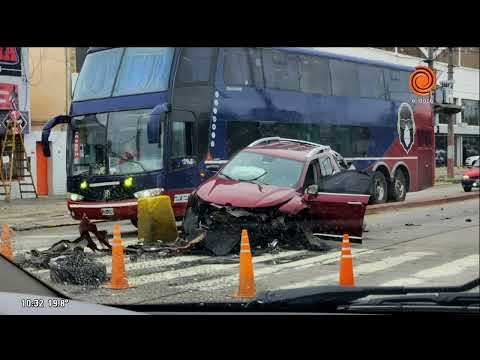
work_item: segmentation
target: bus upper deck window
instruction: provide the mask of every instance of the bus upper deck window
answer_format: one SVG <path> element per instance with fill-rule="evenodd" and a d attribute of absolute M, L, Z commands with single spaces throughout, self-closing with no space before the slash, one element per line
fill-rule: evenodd
<path fill-rule="evenodd" d="M 215 62 L 216 50 L 215 48 L 199 48 L 183 48 L 181 54 L 180 63 L 176 77 L 176 86 L 182 86 L 196 84 L 206 84 L 211 82 L 213 78 Z"/>
<path fill-rule="evenodd" d="M 155 92 L 168 90 L 171 66 L 174 52 L 174 48 L 127 48 L 124 54 L 113 96 L 129 95 Z"/>

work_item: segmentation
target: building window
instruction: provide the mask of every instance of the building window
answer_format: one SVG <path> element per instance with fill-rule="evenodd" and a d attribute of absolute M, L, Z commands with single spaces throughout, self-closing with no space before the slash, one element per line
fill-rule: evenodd
<path fill-rule="evenodd" d="M 436 152 L 435 150 L 436 166 L 439 167 L 445 167 L 447 163 L 447 138 L 446 134 L 437 134 L 435 137 L 435 142 Z"/>
<path fill-rule="evenodd" d="M 462 136 L 463 140 L 462 142 L 463 144 L 463 161 L 465 161 L 468 157 L 472 156 L 476 156 L 480 154 L 480 137 L 471 135 L 472 136 L 464 135 Z"/>
<path fill-rule="evenodd" d="M 463 107 L 462 114 L 462 122 L 473 126 L 480 126 L 480 114 L 479 110 L 480 102 L 475 100 L 469 100 L 463 99 L 462 102 Z"/>

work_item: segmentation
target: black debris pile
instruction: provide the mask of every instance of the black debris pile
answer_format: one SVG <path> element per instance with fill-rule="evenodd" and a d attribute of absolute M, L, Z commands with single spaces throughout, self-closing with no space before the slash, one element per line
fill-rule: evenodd
<path fill-rule="evenodd" d="M 99 263 L 86 256 L 82 248 L 76 247 L 71 255 L 65 255 L 57 257 L 49 262 L 50 277 L 53 282 L 60 283 L 64 283 L 74 285 L 79 285 L 98 286 L 107 280 L 106 264 Z"/>
<path fill-rule="evenodd" d="M 99 231 L 96 225 L 90 222 L 90 220 L 84 215 L 79 226 L 79 230 L 80 236 L 76 239 L 72 241 L 68 240 L 61 240 L 52 245 L 49 249 L 43 251 L 39 251 L 35 249 L 31 250 L 22 260 L 21 266 L 45 269 L 49 269 L 49 263 L 54 258 L 65 255 L 72 255 L 75 250 L 89 248 L 94 252 L 106 252 L 111 253 L 111 246 L 108 242 L 107 237 L 107 231 L 103 230 Z M 90 236 L 90 232 L 94 234 L 98 241 L 107 248 L 99 248 Z"/>
<path fill-rule="evenodd" d="M 278 208 L 247 209 L 211 204 L 195 204 L 187 210 L 182 229 L 185 240 L 192 242 L 200 233 L 204 234 L 205 238 L 197 242 L 197 246 L 204 250 L 207 254 L 215 256 L 225 256 L 229 254 L 238 254 L 240 250 L 241 229 L 247 229 L 253 256 L 262 252 L 275 252 L 280 248 L 292 250 L 306 249 L 317 251 L 328 251 L 331 247 L 314 235 L 308 228 L 307 222 L 302 217 L 290 217 L 278 212 Z"/>

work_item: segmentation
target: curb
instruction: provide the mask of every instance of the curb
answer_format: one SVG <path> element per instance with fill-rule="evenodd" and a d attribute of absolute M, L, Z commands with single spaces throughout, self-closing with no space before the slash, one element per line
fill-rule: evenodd
<path fill-rule="evenodd" d="M 386 211 L 390 211 L 399 209 L 403 209 L 441 204 L 462 201 L 472 199 L 479 198 L 480 195 L 477 193 L 469 193 L 460 195 L 441 198 L 436 198 L 425 200 L 421 200 L 406 202 L 396 203 L 392 203 L 373 205 L 367 206 L 366 210 L 365 215 L 377 214 Z"/>

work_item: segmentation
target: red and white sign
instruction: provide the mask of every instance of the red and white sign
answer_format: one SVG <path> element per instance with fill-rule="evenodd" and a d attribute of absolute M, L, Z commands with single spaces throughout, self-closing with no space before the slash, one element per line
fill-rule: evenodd
<path fill-rule="evenodd" d="M 18 93 L 17 85 L 13 84 L 0 83 L 0 110 L 11 110 L 13 109 L 11 101 L 12 98 L 16 98 L 16 94 Z"/>
<path fill-rule="evenodd" d="M 20 60 L 17 48 L 13 47 L 0 47 L 0 64 L 10 64 L 8 65 L 18 64 Z"/>

